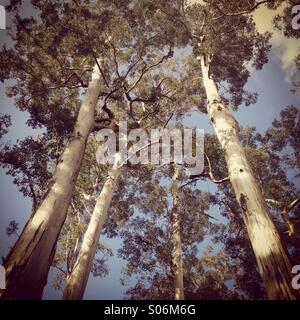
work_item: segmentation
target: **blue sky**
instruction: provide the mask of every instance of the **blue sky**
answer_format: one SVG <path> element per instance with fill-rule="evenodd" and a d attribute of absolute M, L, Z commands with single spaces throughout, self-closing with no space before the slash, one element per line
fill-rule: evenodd
<path fill-rule="evenodd" d="M 252 71 L 251 77 L 246 87 L 247 90 L 256 92 L 259 94 L 257 103 L 249 107 L 241 107 L 234 115 L 239 123 L 244 126 L 255 126 L 257 130 L 263 132 L 269 127 L 274 119 L 279 116 L 281 110 L 288 105 L 292 104 L 299 108 L 299 97 L 289 91 L 292 87 L 291 78 L 287 76 L 287 69 L 283 63 L 282 56 L 283 49 L 282 44 L 275 44 L 269 56 L 270 60 L 268 64 L 260 71 Z M 20 225 L 21 230 L 31 214 L 31 200 L 24 198 L 13 183 L 12 178 L 6 175 L 4 170 L 0 168 L 0 256 L 5 257 L 9 248 L 17 238 L 10 238 L 5 234 L 5 230 L 11 220 L 16 220 Z M 115 255 L 109 261 L 110 272 L 108 276 L 104 278 L 93 278 L 91 275 L 89 281 L 85 295 L 85 299 L 122 299 L 124 289 L 121 285 L 119 280 L 123 263 Z M 29 135 L 35 135 L 39 132 L 33 130 L 26 126 L 27 114 L 19 111 L 14 106 L 14 101 L 6 97 L 4 85 L 0 83 L 0 113 L 5 114 L 10 114 L 12 117 L 12 125 L 9 132 L 2 140 L 13 143 L 17 140 Z M 204 129 L 206 133 L 212 132 L 212 128 L 208 121 L 207 115 L 201 114 L 194 112 L 185 120 L 184 124 L 190 127 L 195 127 Z M 61 292 L 55 292 L 51 287 L 51 275 L 44 293 L 44 298 L 49 299 L 61 298 Z M 109 239 L 103 238 L 102 240 L 114 249 L 114 254 L 120 245 L 119 239 Z M 6 31 L 0 30 L 0 44 L 2 45 L 6 40 Z M 202 183 L 201 188 L 212 191 L 214 191 L 214 186 L 208 183 Z M 209 213 L 215 216 L 219 216 L 216 207 Z M 8 1 L 0 1 L 0 4 L 6 4 Z M 204 241 L 203 247 L 209 243 L 209 241 Z"/>

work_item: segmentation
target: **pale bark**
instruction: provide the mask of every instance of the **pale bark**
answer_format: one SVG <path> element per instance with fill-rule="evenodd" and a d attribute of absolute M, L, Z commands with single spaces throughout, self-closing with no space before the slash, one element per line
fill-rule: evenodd
<path fill-rule="evenodd" d="M 79 111 L 73 132 L 60 158 L 55 170 L 47 193 L 37 209 L 24 228 L 21 235 L 6 259 L 5 264 L 7 279 L 7 289 L 1 293 L 1 299 L 40 299 L 42 295 L 43 289 L 47 282 L 47 277 L 55 252 L 57 240 L 61 229 L 66 217 L 69 204 L 74 191 L 76 181 L 82 162 L 88 137 L 94 125 L 94 115 L 99 95 L 101 84 L 100 71 L 95 65 L 92 75 L 85 97 Z"/>
<path fill-rule="evenodd" d="M 89 275 L 91 271 L 93 262 L 97 249 L 101 232 L 107 217 L 108 211 L 117 180 L 120 174 L 121 168 L 121 157 L 119 153 L 115 157 L 115 163 L 109 172 L 99 197 L 97 198 L 95 207 L 92 214 L 91 219 L 86 232 L 84 236 L 80 251 L 72 273 L 69 276 L 67 280 L 67 285 L 65 289 L 63 298 L 66 300 L 78 300 L 83 298 Z"/>
<path fill-rule="evenodd" d="M 246 158 L 246 156 L 239 140 L 239 128 L 238 124 L 220 97 L 215 83 L 209 76 L 209 64 L 202 55 L 201 62 L 203 81 L 207 96 L 207 111 L 219 141 L 225 154 L 230 179 L 238 202 L 243 212 L 243 218 L 254 252 L 258 265 L 267 293 L 269 299 L 295 299 L 298 294 L 291 286 L 292 278 L 292 267 L 288 256 L 282 244 L 280 237 L 272 220 L 266 204 Z"/>
<path fill-rule="evenodd" d="M 171 219 L 172 224 L 173 256 L 172 263 L 173 261 L 174 278 L 175 296 L 175 300 L 184 300 L 184 294 L 183 271 L 183 258 L 181 237 L 180 230 L 180 217 L 178 211 L 178 204 L 179 200 L 178 195 L 178 178 L 179 172 L 178 167 L 174 164 L 174 172 L 171 191 L 172 191 L 173 201 L 173 205 Z"/>

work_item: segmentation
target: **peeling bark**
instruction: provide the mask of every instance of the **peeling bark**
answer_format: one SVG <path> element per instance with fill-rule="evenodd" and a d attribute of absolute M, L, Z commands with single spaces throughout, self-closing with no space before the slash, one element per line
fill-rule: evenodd
<path fill-rule="evenodd" d="M 201 66 L 203 78 L 203 83 L 205 87 L 208 101 L 207 110 L 219 141 L 225 154 L 230 179 L 238 202 L 243 212 L 243 218 L 254 252 L 258 265 L 267 293 L 269 299 L 295 299 L 300 294 L 291 287 L 292 278 L 292 267 L 288 256 L 284 248 L 277 230 L 272 220 L 264 199 L 246 158 L 246 156 L 239 140 L 239 128 L 238 124 L 220 97 L 216 86 L 213 80 L 209 76 L 209 65 L 206 63 L 204 55 L 201 58 Z"/>
<path fill-rule="evenodd" d="M 96 204 L 92 214 L 91 219 L 83 239 L 82 245 L 76 262 L 73 270 L 67 280 L 67 285 L 64 291 L 63 300 L 79 300 L 83 298 L 84 293 L 92 267 L 93 262 L 97 249 L 101 232 L 106 219 L 108 211 L 117 180 L 121 171 L 121 157 L 119 153 L 115 157 L 115 163 L 109 172 L 102 190 L 96 202 Z"/>
<path fill-rule="evenodd" d="M 175 300 L 185 300 L 184 294 L 183 273 L 183 258 L 181 237 L 180 230 L 180 219 L 178 211 L 178 200 L 179 202 L 178 193 L 178 178 L 179 172 L 178 167 L 174 164 L 174 172 L 172 186 L 173 205 L 171 219 L 172 225 L 172 229 L 173 235 L 172 233 L 173 245 L 173 256 L 172 263 L 173 261 L 174 278 L 175 296 Z"/>
<path fill-rule="evenodd" d="M 81 166 L 89 134 L 94 125 L 94 114 L 100 91 L 101 81 L 99 69 L 95 65 L 92 75 L 85 97 L 79 111 L 73 133 L 62 154 L 51 180 L 51 184 L 44 198 L 37 209 L 24 228 L 22 233 L 7 257 L 4 265 L 6 269 L 7 283 L 7 289 L 1 292 L 1 299 L 40 299 L 43 293 L 43 289 L 47 282 L 47 277 L 54 255 L 59 234 L 66 217 L 69 204 L 75 187 L 75 183 Z"/>

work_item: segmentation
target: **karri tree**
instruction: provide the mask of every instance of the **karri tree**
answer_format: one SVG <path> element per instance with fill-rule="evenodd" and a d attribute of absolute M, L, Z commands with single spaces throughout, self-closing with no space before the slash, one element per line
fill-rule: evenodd
<path fill-rule="evenodd" d="M 297 132 L 297 112 L 289 114 L 288 110 L 296 110 L 292 108 L 288 108 L 282 112 L 282 116 L 285 117 L 285 121 L 274 121 L 273 126 L 267 130 L 266 134 L 258 134 L 253 127 L 241 128 L 240 136 L 243 149 L 252 168 L 264 198 L 269 207 L 271 219 L 275 224 L 284 245 L 288 250 L 291 260 L 295 265 L 299 262 L 297 257 L 299 253 L 298 226 L 297 218 L 298 214 L 297 204 L 299 203 L 299 192 L 296 181 L 290 174 L 294 172 L 297 173 L 294 161 L 294 154 L 298 152 L 289 144 L 289 151 L 286 155 L 284 148 L 289 143 L 284 142 L 288 129 L 288 136 L 293 140 Z M 234 192 L 229 184 L 223 184 L 218 187 L 219 190 L 217 198 L 222 214 L 228 221 L 228 223 L 216 231 L 216 241 L 221 241 L 225 246 L 226 251 L 237 268 L 235 279 L 237 285 L 246 297 L 251 298 L 262 298 L 265 294 L 256 269 L 254 257 L 249 245 L 249 239 L 246 228 L 242 225 L 242 212 L 234 200 Z M 211 165 L 215 166 L 216 162 L 215 157 L 211 157 Z M 226 167 L 222 165 L 222 171 L 226 173 Z"/>
<path fill-rule="evenodd" d="M 161 32 L 159 27 L 151 28 L 151 24 L 144 22 L 149 18 L 154 18 L 150 11 L 131 0 L 123 3 L 107 1 L 88 3 L 84 1 L 72 1 L 64 3 L 57 1 L 32 1 L 38 19 L 21 17 L 19 10 L 20 1 L 16 1 L 7 8 L 15 13 L 15 26 L 10 32 L 15 45 L 9 49 L 4 47 L 1 53 L 1 81 L 12 78 L 17 83 L 10 88 L 10 94 L 16 97 L 16 105 L 22 110 L 28 111 L 30 115 L 29 125 L 42 126 L 50 131 L 58 116 L 61 122 L 67 124 L 62 132 L 56 132 L 57 136 L 66 134 L 67 141 L 52 175 L 46 192 L 5 261 L 5 266 L 7 273 L 7 289 L 0 294 L 3 299 L 16 299 L 20 298 L 33 299 L 40 298 L 47 279 L 48 271 L 54 256 L 58 236 L 65 220 L 82 162 L 88 137 L 95 127 L 95 114 L 100 113 L 101 121 L 107 125 L 107 120 L 104 116 L 107 101 L 117 99 L 118 90 L 124 90 L 128 78 L 139 80 L 139 75 L 146 72 L 150 66 L 169 56 L 172 44 L 168 40 L 168 34 Z M 106 58 L 108 52 L 115 52 L 111 39 L 119 41 L 122 47 L 131 49 L 123 59 L 127 60 L 127 71 L 121 81 L 115 66 L 116 62 Z M 99 98 L 104 103 L 98 105 Z M 130 86 L 125 92 L 130 92 Z M 99 33 L 99 26 L 103 32 Z"/>
<path fill-rule="evenodd" d="M 216 1 L 210 1 L 205 3 L 188 7 L 184 13 L 193 40 L 194 58 L 198 60 L 193 65 L 202 77 L 202 82 L 206 91 L 207 105 L 206 110 L 224 152 L 230 180 L 237 200 L 243 213 L 243 218 L 269 299 L 295 299 L 297 294 L 291 287 L 291 264 L 287 253 L 282 243 L 278 232 L 271 218 L 270 213 L 259 186 L 240 142 L 239 133 L 239 125 L 230 111 L 230 106 L 234 111 L 242 103 L 248 104 L 255 101 L 255 96 L 248 95 L 243 88 L 250 74 L 246 66 L 250 63 L 259 70 L 267 60 L 269 34 L 258 34 L 255 27 L 251 14 L 260 4 L 267 3 L 268 1 L 257 2 L 253 1 L 229 1 L 220 3 Z"/>

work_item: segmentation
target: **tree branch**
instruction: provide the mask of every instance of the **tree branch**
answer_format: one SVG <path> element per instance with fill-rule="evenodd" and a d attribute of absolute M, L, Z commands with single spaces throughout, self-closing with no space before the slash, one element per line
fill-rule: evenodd
<path fill-rule="evenodd" d="M 288 211 L 292 210 L 294 207 L 300 203 L 300 197 L 298 197 L 298 198 L 291 202 L 287 207 Z"/>
<path fill-rule="evenodd" d="M 280 202 L 276 200 L 268 198 L 265 199 L 266 202 L 274 205 L 280 207 L 283 205 L 282 202 Z"/>
<path fill-rule="evenodd" d="M 300 203 L 300 197 L 298 197 L 290 203 L 291 204 L 286 205 L 282 202 L 273 199 L 267 198 L 265 200 L 266 202 L 272 204 L 276 206 L 280 209 L 281 209 L 287 210 L 287 212 L 291 211 L 294 207 Z"/>
<path fill-rule="evenodd" d="M 56 265 L 52 266 L 60 271 L 67 277 L 67 272 L 63 270 L 63 269 Z"/>
<path fill-rule="evenodd" d="M 100 65 L 97 57 L 93 49 L 93 47 L 91 43 L 89 32 L 88 26 L 85 24 L 86 33 L 87 37 L 88 43 L 89 44 L 92 55 L 95 62 L 107 87 L 110 88 L 110 87 L 102 69 Z"/>
<path fill-rule="evenodd" d="M 260 5 L 271 2 L 273 0 L 263 0 L 265 1 L 260 1 L 247 10 L 242 11 L 240 12 L 230 13 L 226 13 L 222 11 L 219 7 L 215 5 L 215 6 L 218 10 L 222 12 L 222 14 L 216 17 L 213 17 L 212 20 L 217 20 L 224 17 L 225 16 L 237 16 L 251 13 L 252 12 L 260 6 Z"/>
<path fill-rule="evenodd" d="M 228 176 L 224 178 L 219 180 L 215 179 L 215 178 L 212 172 L 212 168 L 210 160 L 206 153 L 204 153 L 205 156 L 207 160 L 209 169 L 209 172 L 204 172 L 198 175 L 192 175 L 188 178 L 192 179 L 204 177 L 206 177 L 210 178 L 211 181 L 216 184 L 221 184 L 230 180 Z"/>
<path fill-rule="evenodd" d="M 84 69 L 80 76 L 75 72 L 72 73 L 68 75 L 68 76 L 63 82 L 56 86 L 52 87 L 48 87 L 48 89 L 53 90 L 58 89 L 64 87 L 66 87 L 70 89 L 78 88 L 83 87 L 83 88 L 87 88 L 88 85 L 84 83 L 83 84 L 82 76 L 83 76 L 85 72 L 90 71 L 90 69 Z M 68 83 L 73 77 L 76 77 L 80 85 L 69 86 Z"/>
<path fill-rule="evenodd" d="M 126 92 L 129 93 L 135 88 L 142 79 L 145 74 L 152 69 L 164 62 L 164 60 L 171 58 L 173 56 L 173 52 L 171 46 L 168 53 L 169 54 L 162 56 L 162 58 L 160 60 L 153 64 L 149 66 L 146 66 L 143 68 L 139 77 L 135 82 Z"/>
<path fill-rule="evenodd" d="M 108 44 L 109 43 L 113 50 L 114 60 L 115 65 L 116 73 L 119 79 L 120 78 L 121 78 L 119 71 L 119 67 L 117 59 L 117 52 L 116 48 L 112 42 L 109 36 L 105 33 L 104 33 L 107 39 Z"/>

